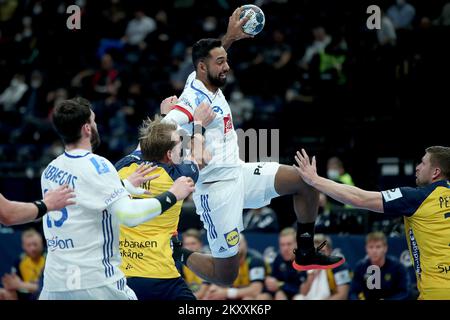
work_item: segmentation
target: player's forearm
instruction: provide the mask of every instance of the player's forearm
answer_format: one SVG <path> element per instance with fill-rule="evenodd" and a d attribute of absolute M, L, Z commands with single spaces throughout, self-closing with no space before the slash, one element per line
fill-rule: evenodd
<path fill-rule="evenodd" d="M 222 46 L 227 52 L 231 45 L 235 40 L 236 39 L 232 39 L 228 34 L 226 34 L 222 37 L 221 42 L 222 42 Z"/>
<path fill-rule="evenodd" d="M 363 190 L 357 187 L 338 183 L 322 177 L 317 177 L 312 184 L 314 188 L 332 198 L 342 203 L 354 206 L 355 207 L 369 210 L 377 212 L 383 212 L 383 206 L 382 197 L 380 192 L 374 192 Z"/>
<path fill-rule="evenodd" d="M 197 133 L 192 137 L 191 144 L 191 155 L 192 159 L 198 166 L 200 170 L 204 168 L 209 161 L 211 157 L 210 156 L 208 151 L 206 150 L 204 141 L 205 141 L 204 137 L 202 135 Z"/>
<path fill-rule="evenodd" d="M 1 223 L 7 226 L 18 224 L 30 222 L 36 219 L 38 214 L 38 210 L 37 206 L 32 203 L 17 202 L 8 200 L 1 195 L 0 196 L 0 223 Z"/>
<path fill-rule="evenodd" d="M 150 220 L 156 217 L 174 205 L 177 201 L 175 196 L 170 192 L 165 192 L 154 198 L 132 200 L 126 197 L 119 199 L 111 205 L 112 212 L 117 215 L 121 223 L 129 227 L 133 227 Z"/>

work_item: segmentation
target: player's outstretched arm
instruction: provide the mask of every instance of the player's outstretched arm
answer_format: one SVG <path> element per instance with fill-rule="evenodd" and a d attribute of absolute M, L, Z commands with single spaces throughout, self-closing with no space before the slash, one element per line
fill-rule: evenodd
<path fill-rule="evenodd" d="M 133 200 L 127 197 L 123 197 L 114 202 L 110 207 L 111 211 L 118 216 L 121 223 L 129 227 L 133 227 L 150 220 L 156 217 L 174 205 L 177 201 L 185 199 L 188 195 L 194 191 L 194 183 L 192 179 L 183 176 L 177 179 L 169 190 L 153 198 L 143 199 L 135 199 Z"/>
<path fill-rule="evenodd" d="M 243 32 L 242 27 L 249 19 L 249 17 L 245 17 L 240 21 L 240 15 L 242 11 L 242 7 L 238 7 L 229 18 L 229 21 L 226 33 L 221 40 L 223 46 L 225 50 L 228 50 L 232 43 L 238 40 L 248 38 L 252 38 L 253 36 Z"/>
<path fill-rule="evenodd" d="M 45 195 L 43 200 L 30 203 L 10 201 L 0 194 L 0 223 L 7 225 L 25 224 L 43 216 L 48 211 L 59 210 L 69 205 L 75 204 L 73 199 L 75 196 L 72 189 L 65 185 L 63 185 L 54 190 L 48 191 Z"/>
<path fill-rule="evenodd" d="M 319 176 L 317 173 L 315 155 L 311 162 L 308 155 L 303 148 L 301 154 L 298 150 L 295 157 L 298 166 L 294 166 L 304 182 L 332 198 L 342 203 L 351 205 L 355 207 L 365 209 L 376 212 L 384 212 L 382 196 L 381 192 L 377 192 L 367 191 L 350 185 L 340 184 L 328 179 Z"/>

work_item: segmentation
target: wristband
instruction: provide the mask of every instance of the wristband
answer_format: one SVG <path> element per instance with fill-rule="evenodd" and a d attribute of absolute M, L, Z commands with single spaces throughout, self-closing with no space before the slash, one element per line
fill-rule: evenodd
<path fill-rule="evenodd" d="M 236 288 L 228 288 L 227 291 L 227 298 L 232 299 L 236 299 L 238 295 L 238 289 Z"/>
<path fill-rule="evenodd" d="M 145 194 L 145 192 L 146 190 L 142 188 L 133 186 L 129 180 L 127 179 L 123 179 L 125 180 L 121 180 L 122 184 L 128 192 L 132 195 L 140 195 L 138 196 Z"/>
<path fill-rule="evenodd" d="M 161 214 L 165 211 L 171 207 L 176 204 L 177 200 L 175 195 L 169 191 L 167 191 L 155 197 L 160 203 L 161 205 Z"/>
<path fill-rule="evenodd" d="M 46 204 L 41 200 L 38 200 L 33 202 L 33 203 L 38 209 L 38 213 L 36 219 L 38 219 L 42 217 L 46 214 L 48 210 Z"/>

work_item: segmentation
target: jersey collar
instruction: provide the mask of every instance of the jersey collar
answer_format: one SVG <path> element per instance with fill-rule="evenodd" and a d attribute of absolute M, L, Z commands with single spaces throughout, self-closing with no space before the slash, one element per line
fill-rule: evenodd
<path fill-rule="evenodd" d="M 72 149 L 74 150 L 66 151 L 65 150 L 64 155 L 69 158 L 81 158 L 86 156 L 90 154 L 91 152 L 87 150 L 83 149 Z"/>
<path fill-rule="evenodd" d="M 196 74 L 190 83 L 190 85 L 192 89 L 201 93 L 208 97 L 209 103 L 212 103 L 212 100 L 218 96 L 220 95 L 221 90 L 219 87 L 215 93 L 212 92 L 207 89 L 203 82 L 196 78 Z"/>

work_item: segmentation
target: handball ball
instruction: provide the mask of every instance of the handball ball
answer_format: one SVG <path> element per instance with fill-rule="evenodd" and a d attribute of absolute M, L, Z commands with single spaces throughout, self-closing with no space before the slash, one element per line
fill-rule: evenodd
<path fill-rule="evenodd" d="M 263 12 L 258 6 L 252 5 L 245 5 L 242 7 L 242 11 L 240 15 L 240 19 L 242 19 L 248 15 L 250 19 L 242 26 L 243 31 L 248 34 L 254 36 L 261 32 L 265 24 L 265 17 Z"/>

